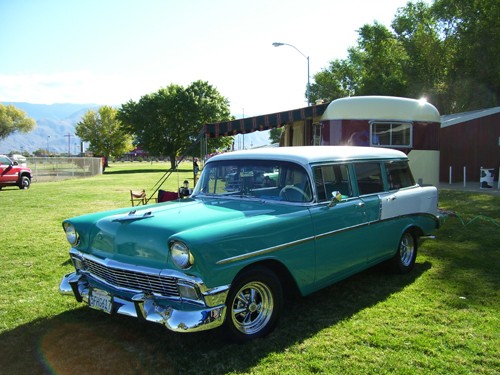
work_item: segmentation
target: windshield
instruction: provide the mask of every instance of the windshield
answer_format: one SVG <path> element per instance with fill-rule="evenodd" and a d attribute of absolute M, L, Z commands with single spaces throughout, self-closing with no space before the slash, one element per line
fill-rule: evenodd
<path fill-rule="evenodd" d="M 294 163 L 279 161 L 253 160 L 232 160 L 228 161 L 212 162 L 207 163 L 193 193 L 196 196 L 240 197 L 293 202 L 310 202 L 312 198 L 312 192 L 309 178 L 304 168 Z"/>

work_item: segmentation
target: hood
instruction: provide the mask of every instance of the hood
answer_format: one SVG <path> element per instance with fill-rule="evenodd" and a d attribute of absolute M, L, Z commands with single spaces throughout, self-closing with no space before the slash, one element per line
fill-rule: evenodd
<path fill-rule="evenodd" d="M 163 267 L 167 264 L 169 238 L 173 235 L 202 228 L 213 223 L 221 224 L 227 221 L 232 226 L 238 225 L 238 221 L 247 220 L 252 217 L 271 213 L 275 210 L 261 202 L 255 202 L 236 200 L 207 199 L 199 200 L 186 199 L 180 201 L 148 206 L 142 206 L 138 209 L 134 208 L 127 212 L 103 217 L 98 220 L 90 232 L 89 247 L 88 251 L 99 257 L 113 259 L 128 263 L 136 263 L 141 257 L 141 265 L 153 267 Z"/>

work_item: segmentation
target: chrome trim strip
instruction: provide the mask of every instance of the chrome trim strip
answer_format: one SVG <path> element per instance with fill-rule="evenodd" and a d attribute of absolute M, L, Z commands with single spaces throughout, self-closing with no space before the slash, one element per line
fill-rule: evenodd
<path fill-rule="evenodd" d="M 290 242 L 275 246 L 240 255 L 220 260 L 215 263 L 218 264 L 224 264 L 231 263 L 237 261 L 246 259 L 260 255 L 267 254 L 273 252 L 292 246 L 301 244 L 316 239 L 312 235 L 311 237 L 307 237 L 303 239 Z"/>
<path fill-rule="evenodd" d="M 376 223 L 393 220 L 404 217 L 419 216 L 430 216 L 434 218 L 436 217 L 431 214 L 425 213 L 417 213 L 409 215 L 403 215 L 396 217 L 380 220 L 380 219 L 362 223 L 356 225 L 322 233 L 315 236 L 307 237 L 303 239 L 294 241 L 271 247 L 254 251 L 248 253 L 227 258 L 217 261 L 216 264 L 226 264 L 238 261 L 247 259 L 281 250 L 288 247 L 301 244 L 313 240 L 321 239 L 327 237 L 340 233 L 348 231 L 366 226 L 372 225 Z"/>
<path fill-rule="evenodd" d="M 374 221 L 366 222 L 352 226 L 343 228 L 342 229 L 338 229 L 320 234 L 315 237 L 316 239 L 320 239 L 331 236 L 332 235 L 348 231 L 362 227 L 370 225 L 374 223 L 380 222 L 380 220 L 376 220 Z"/>

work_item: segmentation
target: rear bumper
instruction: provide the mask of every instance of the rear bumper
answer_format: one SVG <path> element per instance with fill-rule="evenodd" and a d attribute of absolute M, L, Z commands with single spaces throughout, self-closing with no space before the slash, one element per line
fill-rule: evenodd
<path fill-rule="evenodd" d="M 185 303 L 174 303 L 170 304 L 164 299 L 151 294 L 137 293 L 131 299 L 126 299 L 113 295 L 112 306 L 112 313 L 130 316 L 147 321 L 164 325 L 168 329 L 177 332 L 193 332 L 211 329 L 218 327 L 224 322 L 226 307 L 224 304 L 212 307 L 202 306 Z M 89 296 L 90 286 L 85 276 L 74 272 L 64 276 L 60 284 L 59 290 L 61 294 L 74 296 L 78 302 L 82 302 L 89 303 Z"/>

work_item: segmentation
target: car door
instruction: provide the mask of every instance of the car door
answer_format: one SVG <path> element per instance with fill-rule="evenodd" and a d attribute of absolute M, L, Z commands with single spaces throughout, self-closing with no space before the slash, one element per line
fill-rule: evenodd
<path fill-rule="evenodd" d="M 363 240 L 366 245 L 366 260 L 368 265 L 378 262 L 379 259 L 386 257 L 388 253 L 396 251 L 393 245 L 393 238 L 399 239 L 399 235 L 392 232 L 392 222 L 381 220 L 382 201 L 386 194 L 386 187 L 383 175 L 383 165 L 379 162 L 371 161 L 354 163 L 355 177 L 357 190 L 360 198 L 364 203 L 366 218 L 369 225 L 363 232 Z"/>
<path fill-rule="evenodd" d="M 343 278 L 365 267 L 366 261 L 366 242 L 362 240 L 362 233 L 365 232 L 369 217 L 366 213 L 367 205 L 372 206 L 372 201 L 367 202 L 355 195 L 350 176 L 348 164 L 333 164 L 329 165 L 318 166 L 313 169 L 318 199 L 319 203 L 315 206 L 310 208 L 311 216 L 315 233 L 316 255 L 316 284 L 318 288 L 330 284 L 335 281 Z M 331 204 L 332 192 L 339 191 L 342 199 Z"/>
<path fill-rule="evenodd" d="M 12 163 L 7 157 L 0 156 L 0 183 L 14 183 L 16 182 L 18 177 L 17 174 L 18 174 L 15 170 L 15 168 L 13 168 Z"/>

